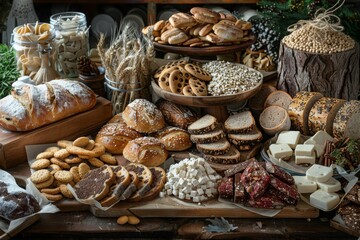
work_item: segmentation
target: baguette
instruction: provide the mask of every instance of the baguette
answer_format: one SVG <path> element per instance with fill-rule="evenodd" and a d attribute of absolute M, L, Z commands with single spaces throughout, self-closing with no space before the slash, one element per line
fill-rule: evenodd
<path fill-rule="evenodd" d="M 0 100 L 0 126 L 11 131 L 26 131 L 35 129 L 40 127 L 60 120 L 78 113 L 86 111 L 94 107 L 96 103 L 96 94 L 89 88 L 80 82 L 67 80 L 54 80 L 37 86 L 29 84 L 25 84 L 15 88 L 11 92 L 11 94 Z"/>

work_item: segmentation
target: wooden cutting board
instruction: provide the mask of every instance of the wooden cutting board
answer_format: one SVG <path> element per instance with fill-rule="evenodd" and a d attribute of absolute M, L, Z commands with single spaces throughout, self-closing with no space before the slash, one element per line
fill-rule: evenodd
<path fill-rule="evenodd" d="M 73 139 L 79 136 L 86 136 L 96 131 L 108 121 L 112 116 L 112 106 L 111 102 L 104 98 L 98 97 L 96 106 L 90 110 L 64 119 L 31 131 L 23 132 L 14 132 L 8 131 L 0 127 L 0 167 L 3 169 L 8 169 L 22 163 L 27 161 L 26 154 L 25 145 L 42 144 L 55 142 L 60 139 Z"/>
<path fill-rule="evenodd" d="M 232 204 L 220 202 L 216 199 L 200 204 L 190 203 L 184 202 L 173 197 L 167 197 L 163 198 L 158 198 L 151 201 L 134 203 L 121 202 L 106 211 L 103 211 L 95 207 L 91 207 L 90 210 L 96 217 L 117 217 L 131 213 L 139 217 L 189 217 L 193 218 L 216 217 L 245 218 L 264 218 L 264 216 L 247 210 Z M 319 216 L 319 210 L 309 205 L 302 201 L 301 201 L 295 206 L 288 206 L 282 209 L 274 218 L 315 218 Z"/>
<path fill-rule="evenodd" d="M 0 240 L 9 240 L 13 238 L 15 236 L 34 223 L 40 218 L 39 214 L 38 214 L 27 218 L 23 223 L 11 231 L 10 231 L 6 233 L 0 230 Z"/>

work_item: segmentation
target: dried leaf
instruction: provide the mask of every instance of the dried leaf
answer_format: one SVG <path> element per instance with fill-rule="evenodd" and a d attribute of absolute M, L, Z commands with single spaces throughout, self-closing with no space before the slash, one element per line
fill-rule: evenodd
<path fill-rule="evenodd" d="M 207 226 L 204 226 L 203 229 L 207 232 L 215 232 L 219 233 L 224 232 L 230 232 L 236 230 L 238 227 L 231 224 L 226 220 L 222 217 L 220 218 L 222 219 L 217 218 L 213 219 L 206 219 L 206 220 L 211 222 L 212 223 Z"/>

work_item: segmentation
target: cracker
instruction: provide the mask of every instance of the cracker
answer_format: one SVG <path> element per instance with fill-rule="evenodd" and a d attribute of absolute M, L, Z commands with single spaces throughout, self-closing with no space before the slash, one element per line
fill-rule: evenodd
<path fill-rule="evenodd" d="M 53 183 L 54 182 L 54 178 L 51 174 L 50 177 L 50 178 L 44 182 L 42 182 L 35 184 L 35 186 L 37 189 L 41 189 L 50 187 Z"/>
<path fill-rule="evenodd" d="M 85 147 L 89 142 L 90 139 L 87 137 L 80 137 L 78 138 L 73 141 L 73 146 L 81 147 Z"/>
<path fill-rule="evenodd" d="M 208 81 L 210 81 L 212 78 L 209 72 L 206 71 L 200 67 L 190 63 L 187 63 L 184 68 L 192 75 L 197 78 L 201 80 Z"/>
<path fill-rule="evenodd" d="M 40 190 L 41 193 L 52 194 L 52 195 L 60 193 L 60 188 L 58 187 L 54 187 L 56 188 L 44 188 Z"/>
<path fill-rule="evenodd" d="M 54 153 L 54 157 L 60 159 L 64 159 L 71 155 L 66 149 L 61 149 L 59 150 Z"/>
<path fill-rule="evenodd" d="M 45 182 L 50 179 L 51 175 L 50 171 L 46 169 L 40 169 L 31 174 L 30 179 L 33 183 L 37 184 L 40 183 Z"/>
<path fill-rule="evenodd" d="M 191 78 L 189 81 L 189 86 L 190 84 L 191 89 L 196 96 L 208 96 L 207 87 L 204 81 L 202 81 L 199 79 L 195 78 Z"/>
<path fill-rule="evenodd" d="M 45 152 L 47 151 L 39 153 L 36 157 L 36 159 L 46 159 L 50 158 L 54 156 L 54 152 Z"/>
<path fill-rule="evenodd" d="M 68 183 L 72 181 L 73 180 L 73 176 L 71 172 L 69 171 L 63 170 L 59 170 L 61 171 L 57 171 L 54 175 L 55 179 L 59 181 L 64 183 Z"/>
<path fill-rule="evenodd" d="M 115 157 L 108 153 L 106 153 L 100 156 L 100 160 L 104 162 L 105 163 L 112 165 L 116 165 L 117 163 L 117 161 Z"/>
<path fill-rule="evenodd" d="M 61 184 L 59 188 L 60 188 L 61 194 L 65 197 L 70 199 L 74 198 L 73 194 L 71 192 L 67 186 L 68 185 L 62 184 Z"/>
<path fill-rule="evenodd" d="M 46 197 L 49 201 L 55 201 L 53 202 L 58 201 L 62 199 L 63 199 L 63 195 L 61 194 L 52 194 L 42 193 L 42 195 Z"/>
<path fill-rule="evenodd" d="M 39 159 L 35 161 L 31 164 L 30 168 L 36 170 L 44 169 L 50 166 L 51 163 L 50 160 L 46 159 Z"/>
<path fill-rule="evenodd" d="M 97 158 L 92 158 L 88 159 L 88 161 L 92 166 L 100 168 L 101 167 L 104 165 L 104 162 L 103 162 Z"/>

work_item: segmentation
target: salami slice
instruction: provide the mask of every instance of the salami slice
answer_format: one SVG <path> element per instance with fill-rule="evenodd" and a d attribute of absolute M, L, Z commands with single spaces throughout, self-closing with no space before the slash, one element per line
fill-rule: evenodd
<path fill-rule="evenodd" d="M 241 181 L 250 197 L 254 199 L 262 195 L 265 191 L 270 181 L 270 176 L 264 168 L 256 161 L 252 161 L 246 168 L 242 174 L 241 179 Z"/>
<path fill-rule="evenodd" d="M 243 203 L 245 202 L 247 198 L 245 188 L 241 181 L 241 177 L 242 173 L 237 173 L 235 174 L 234 187 L 234 202 L 237 203 Z"/>
<path fill-rule="evenodd" d="M 288 196 L 271 186 L 270 185 L 267 191 L 269 194 L 275 196 L 284 202 L 289 205 L 296 205 L 297 201 L 298 200 L 293 198 L 289 196 Z"/>
<path fill-rule="evenodd" d="M 292 197 L 290 198 L 298 199 L 300 198 L 299 193 L 298 193 L 296 188 L 289 185 L 276 178 L 272 176 L 271 177 L 270 185 L 287 196 Z"/>
<path fill-rule="evenodd" d="M 295 183 L 294 178 L 287 172 L 283 170 L 278 166 L 275 165 L 270 162 L 266 162 L 265 165 L 266 170 L 271 174 L 290 185 L 294 185 Z"/>
<path fill-rule="evenodd" d="M 256 160 L 254 158 L 250 158 L 252 159 L 249 159 L 243 162 L 237 164 L 233 167 L 224 171 L 224 175 L 227 177 L 235 175 L 236 173 L 243 172 L 248 165 L 252 162 Z"/>
<path fill-rule="evenodd" d="M 280 209 L 284 207 L 285 205 L 280 199 L 275 196 L 265 193 L 265 194 L 257 198 L 253 199 L 249 199 L 245 205 L 248 206 L 256 208 L 276 209 Z"/>
<path fill-rule="evenodd" d="M 218 188 L 219 196 L 223 198 L 229 199 L 233 199 L 234 195 L 234 178 L 232 177 L 223 177 L 218 185 Z"/>

